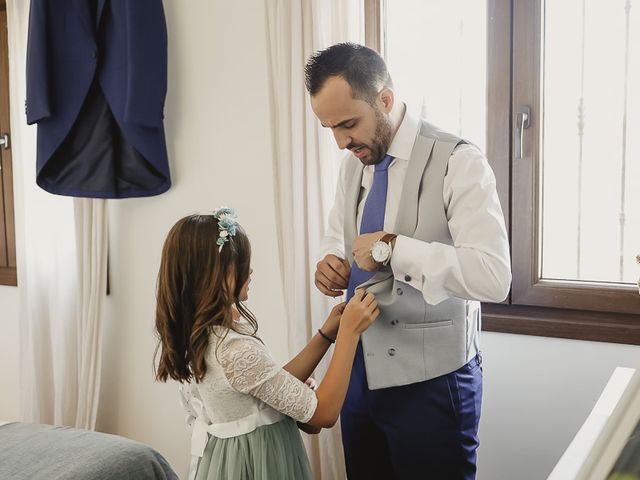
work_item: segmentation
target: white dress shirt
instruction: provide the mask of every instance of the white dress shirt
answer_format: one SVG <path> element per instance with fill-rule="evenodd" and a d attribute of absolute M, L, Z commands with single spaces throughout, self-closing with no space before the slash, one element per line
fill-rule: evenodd
<path fill-rule="evenodd" d="M 454 246 L 433 242 L 426 242 L 404 236 L 397 237 L 391 260 L 391 267 L 396 279 L 403 282 L 410 278 L 409 284 L 422 292 L 427 303 L 434 305 L 450 297 L 481 301 L 500 302 L 507 296 L 511 279 L 509 245 L 502 211 L 497 194 L 495 176 L 485 157 L 475 146 L 464 144 L 455 148 L 449 160 L 447 172 L 444 179 L 443 201 Z M 405 176 L 414 142 L 418 133 L 419 121 L 408 108 L 387 153 L 394 158 L 389 167 L 387 197 L 384 226 L 386 232 L 392 233 L 395 225 Z M 345 259 L 344 244 L 345 161 L 340 170 L 334 206 L 331 210 L 326 234 L 321 247 L 322 257 L 331 253 Z M 357 212 L 357 225 L 360 226 L 365 201 L 373 181 L 374 165 L 364 167 Z"/>

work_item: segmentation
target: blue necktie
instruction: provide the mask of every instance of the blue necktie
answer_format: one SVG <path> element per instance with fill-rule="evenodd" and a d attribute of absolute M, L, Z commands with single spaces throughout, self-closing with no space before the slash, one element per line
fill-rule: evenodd
<path fill-rule="evenodd" d="M 360 234 L 371 233 L 384 230 L 384 220 L 386 203 L 388 180 L 388 168 L 393 158 L 387 154 L 379 163 L 375 165 L 375 169 L 372 187 L 366 199 L 360 226 Z M 351 267 L 351 272 L 348 284 L 347 293 L 347 302 L 353 297 L 356 288 L 373 276 L 376 272 L 367 272 L 360 269 L 354 261 Z"/>

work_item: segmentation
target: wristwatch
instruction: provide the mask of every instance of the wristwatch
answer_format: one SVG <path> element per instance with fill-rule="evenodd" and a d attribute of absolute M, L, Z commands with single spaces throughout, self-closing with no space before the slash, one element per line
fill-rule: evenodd
<path fill-rule="evenodd" d="M 389 233 L 384 235 L 381 239 L 377 241 L 372 245 L 371 252 L 372 257 L 376 262 L 385 266 L 389 263 L 392 254 L 393 248 L 391 242 L 398 236 L 394 234 Z"/>

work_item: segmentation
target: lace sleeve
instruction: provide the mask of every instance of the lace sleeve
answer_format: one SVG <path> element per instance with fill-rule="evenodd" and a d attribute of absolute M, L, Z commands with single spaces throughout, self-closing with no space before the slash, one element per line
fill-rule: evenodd
<path fill-rule="evenodd" d="M 311 389 L 299 380 L 283 369 L 277 366 L 264 345 L 258 340 L 252 337 L 234 337 L 226 339 L 221 343 L 218 352 L 218 359 L 231 386 L 239 392 L 252 395 L 270 406 L 293 419 L 304 423 L 308 422 L 313 415 L 317 406 L 317 397 Z"/>

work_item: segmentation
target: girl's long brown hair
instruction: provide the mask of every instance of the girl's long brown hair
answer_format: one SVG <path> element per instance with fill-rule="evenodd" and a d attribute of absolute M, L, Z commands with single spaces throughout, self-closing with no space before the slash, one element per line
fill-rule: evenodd
<path fill-rule="evenodd" d="M 239 300 L 240 293 L 250 274 L 251 247 L 246 234 L 239 225 L 235 236 L 230 237 L 219 252 L 216 242 L 219 234 L 217 219 L 212 215 L 191 215 L 180 220 L 173 226 L 164 243 L 157 283 L 156 329 L 159 340 L 155 356 L 160 352 L 160 357 L 156 371 L 156 379 L 164 382 L 169 378 L 182 382 L 201 381 L 206 373 L 205 358 L 209 344 L 209 339 L 214 326 L 223 326 L 234 330 L 232 311 L 233 304 L 253 328 L 253 335 L 257 330 L 257 323 L 254 316 Z M 235 276 L 235 291 L 230 291 L 229 279 L 231 274 Z"/>

